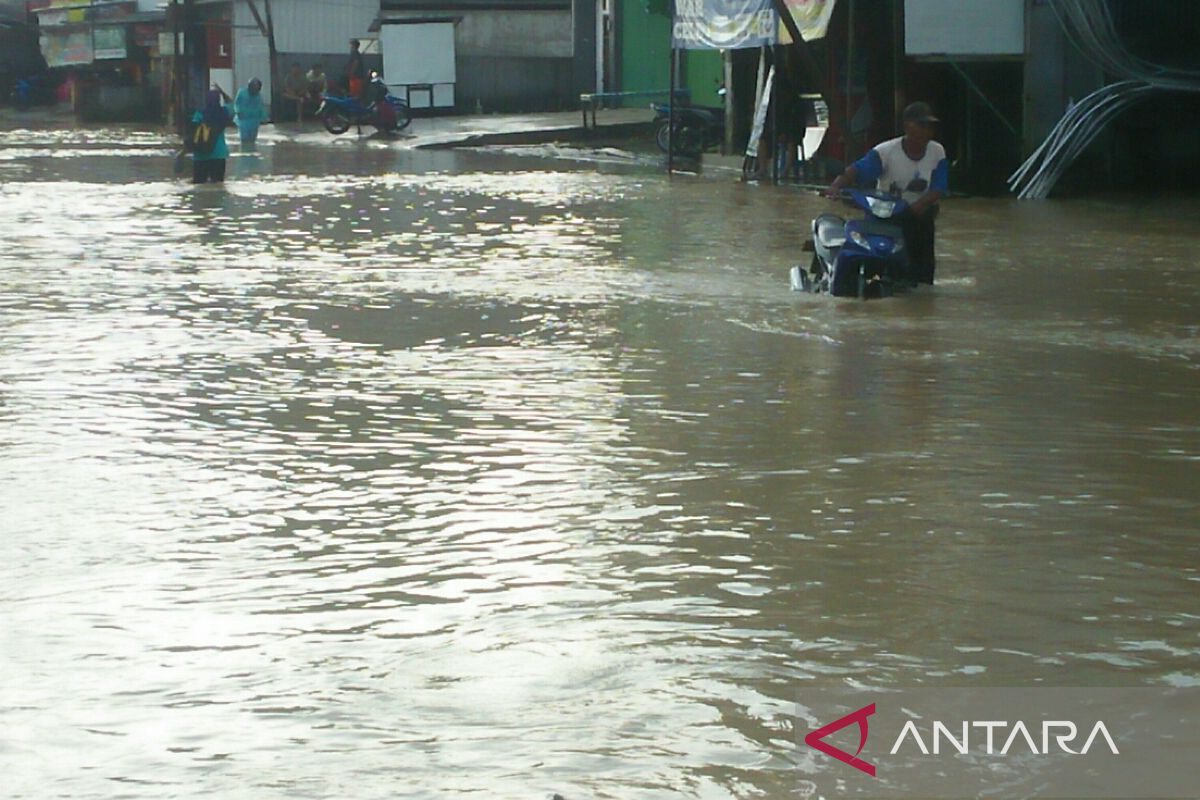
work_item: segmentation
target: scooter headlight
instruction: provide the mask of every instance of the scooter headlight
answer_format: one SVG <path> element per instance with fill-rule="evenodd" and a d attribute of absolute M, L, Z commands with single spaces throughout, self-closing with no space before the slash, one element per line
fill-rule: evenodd
<path fill-rule="evenodd" d="M 895 213 L 896 205 L 896 201 L 867 196 L 867 202 L 868 208 L 871 214 L 879 218 L 889 218 Z"/>
<path fill-rule="evenodd" d="M 859 247 L 865 250 L 870 250 L 871 246 L 870 242 L 865 235 L 860 232 L 855 230 L 856 231 L 850 231 L 849 236 L 852 241 Z"/>

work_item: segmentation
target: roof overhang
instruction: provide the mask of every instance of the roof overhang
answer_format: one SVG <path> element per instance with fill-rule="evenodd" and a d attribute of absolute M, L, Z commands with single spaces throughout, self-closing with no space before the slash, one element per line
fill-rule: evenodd
<path fill-rule="evenodd" d="M 397 16 L 380 14 L 372 22 L 368 28 L 369 33 L 378 33 L 384 25 L 409 24 L 449 23 L 457 25 L 462 22 L 463 17 L 442 15 L 438 16 Z"/>
<path fill-rule="evenodd" d="M 551 11 L 572 10 L 572 0 L 380 0 L 381 17 L 385 12 L 403 11 L 407 12 L 422 11 L 437 13 L 471 11 Z"/>

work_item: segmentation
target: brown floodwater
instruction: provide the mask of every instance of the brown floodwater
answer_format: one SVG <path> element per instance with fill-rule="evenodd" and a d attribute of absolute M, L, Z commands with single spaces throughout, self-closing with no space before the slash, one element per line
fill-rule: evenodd
<path fill-rule="evenodd" d="M 157 134 L 115 130 L 0 133 L 0 773 L 11 798 L 540 798 L 787 798 L 797 793 L 796 698 L 805 685 L 1198 686 L 1200 646 L 1200 198 L 1029 201 L 961 198 L 946 202 L 939 224 L 937 287 L 869 303 L 790 293 L 787 278 L 810 218 L 829 204 L 795 188 L 741 185 L 731 173 L 669 179 L 643 160 L 610 150 L 597 160 L 565 150 L 419 151 L 356 143 L 276 142 L 231 159 L 226 186 L 195 188 L 172 176 L 169 144 Z"/>

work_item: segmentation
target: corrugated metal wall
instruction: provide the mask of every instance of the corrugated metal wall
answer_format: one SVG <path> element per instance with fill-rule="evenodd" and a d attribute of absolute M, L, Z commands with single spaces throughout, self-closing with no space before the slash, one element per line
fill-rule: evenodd
<path fill-rule="evenodd" d="M 272 5 L 278 52 L 314 53 L 348 53 L 350 38 L 375 38 L 367 30 L 379 12 L 379 0 L 275 0 Z"/>
<path fill-rule="evenodd" d="M 245 3 L 234 3 L 233 26 L 232 34 L 234 83 L 239 87 L 244 86 L 252 78 L 256 77 L 263 81 L 263 96 L 271 97 L 272 86 L 270 78 L 267 40 L 259 31 L 254 20 Z"/>

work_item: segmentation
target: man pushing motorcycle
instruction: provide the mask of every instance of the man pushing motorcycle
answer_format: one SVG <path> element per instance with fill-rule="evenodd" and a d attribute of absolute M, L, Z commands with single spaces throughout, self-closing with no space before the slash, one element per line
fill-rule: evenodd
<path fill-rule="evenodd" d="M 933 139 L 933 127 L 938 121 L 927 102 L 913 102 L 905 108 L 901 117 L 904 132 L 902 136 L 880 143 L 834 179 L 827 192 L 830 198 L 839 197 L 845 187 L 874 182 L 879 191 L 903 197 L 909 204 L 908 210 L 897 219 L 902 225 L 913 280 L 922 283 L 933 284 L 935 268 L 935 220 L 939 209 L 938 202 L 948 191 L 948 169 L 944 147 Z"/>

